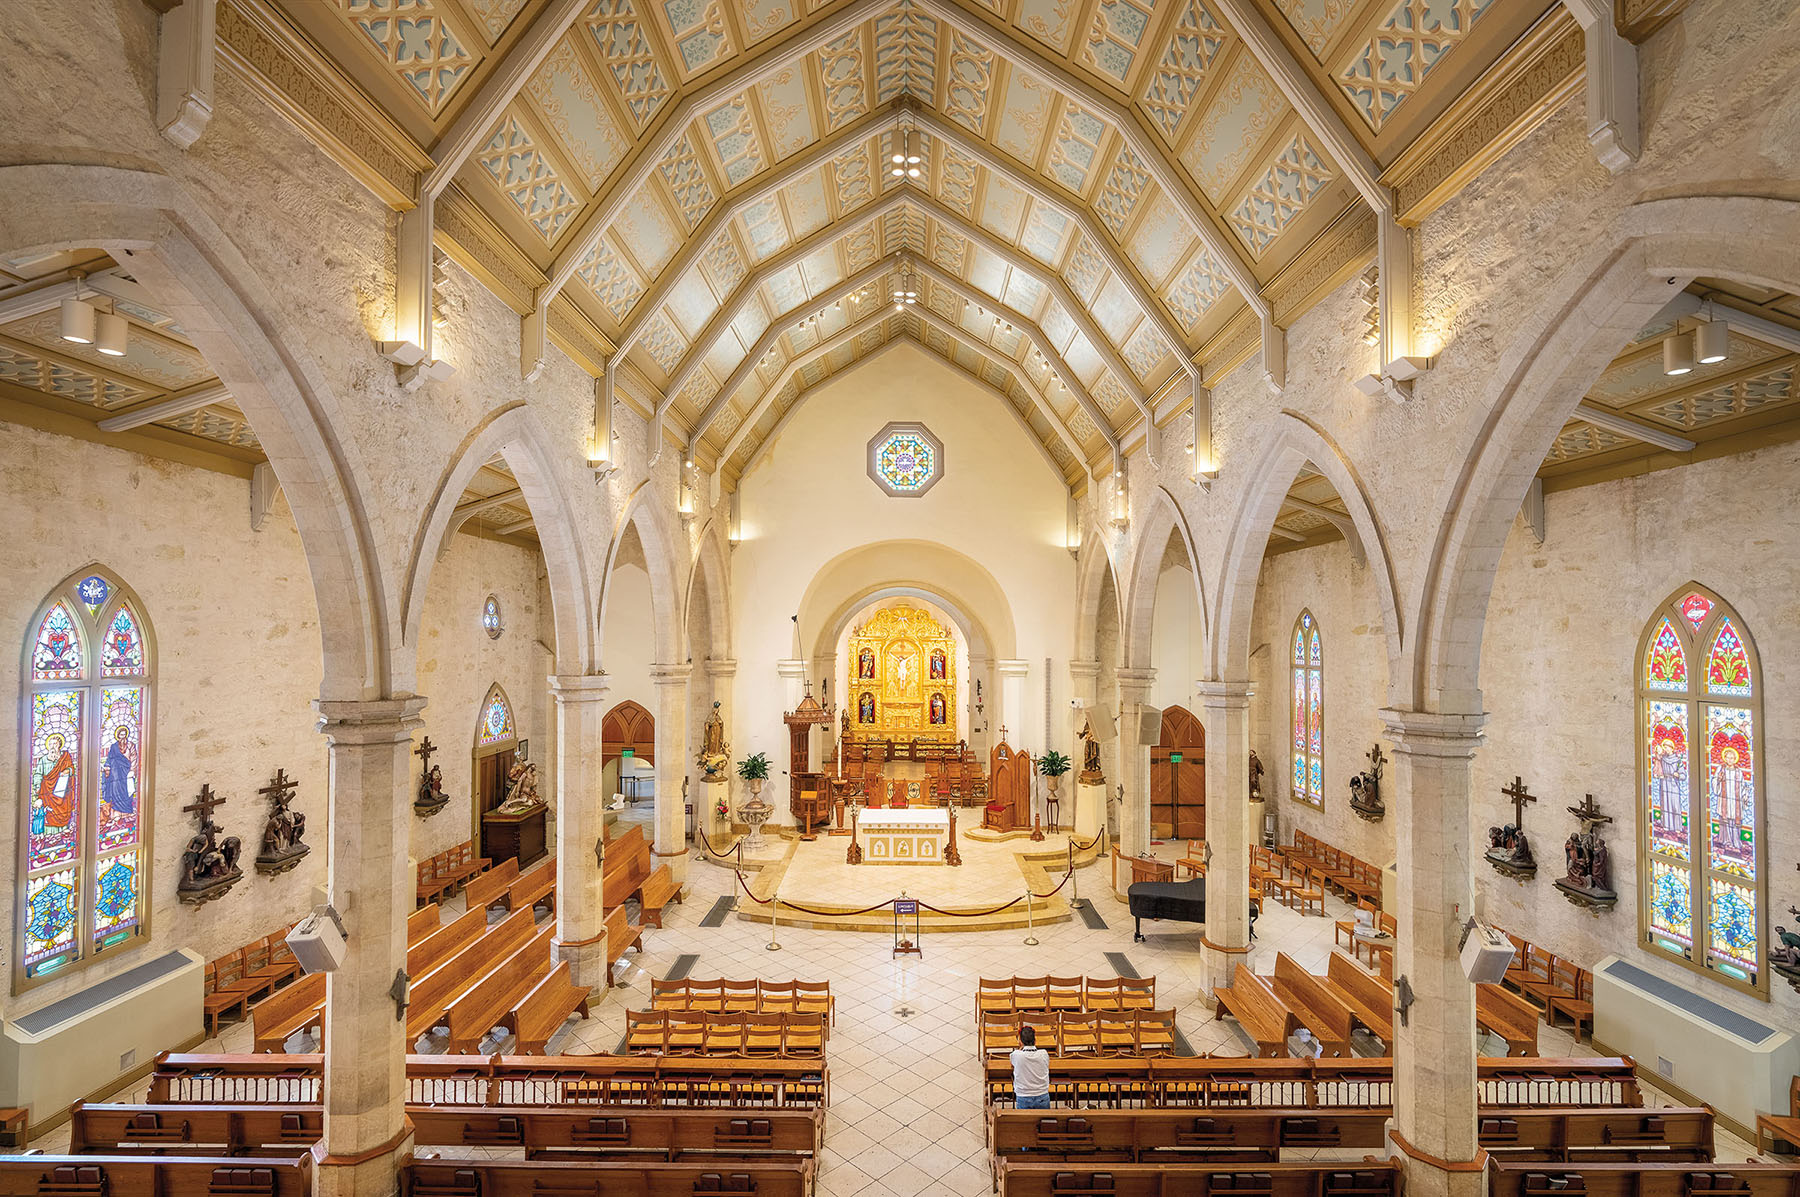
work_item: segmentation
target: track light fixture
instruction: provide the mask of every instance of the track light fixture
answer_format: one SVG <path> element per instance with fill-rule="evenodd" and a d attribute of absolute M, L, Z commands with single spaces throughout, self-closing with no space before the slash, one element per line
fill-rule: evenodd
<path fill-rule="evenodd" d="M 1695 347 L 1695 360 L 1701 364 L 1714 364 L 1725 360 L 1729 352 L 1729 325 L 1725 319 L 1715 318 L 1699 322 L 1694 329 Z"/>
<path fill-rule="evenodd" d="M 1664 373 L 1668 376 L 1680 376 L 1691 372 L 1695 365 L 1695 338 L 1692 332 L 1678 332 L 1665 337 L 1663 344 Z"/>
<path fill-rule="evenodd" d="M 99 353 L 113 357 L 124 357 L 127 351 L 128 325 L 125 317 L 115 312 L 108 312 L 97 315 L 97 338 L 95 347 Z"/>
<path fill-rule="evenodd" d="M 61 339 L 76 344 L 92 344 L 96 340 L 97 312 L 93 305 L 78 298 L 68 298 L 61 301 L 60 328 Z"/>

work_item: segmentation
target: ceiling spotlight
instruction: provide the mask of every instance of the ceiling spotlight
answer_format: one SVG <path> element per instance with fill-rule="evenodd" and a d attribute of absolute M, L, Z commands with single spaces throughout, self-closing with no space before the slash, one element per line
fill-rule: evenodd
<path fill-rule="evenodd" d="M 1663 345 L 1664 373 L 1668 376 L 1678 376 L 1687 374 L 1693 370 L 1695 363 L 1695 339 L 1693 333 L 1677 333 L 1664 338 Z"/>
<path fill-rule="evenodd" d="M 1729 326 L 1726 320 L 1716 318 L 1698 323 L 1694 331 L 1696 354 L 1696 361 L 1703 364 L 1712 364 L 1725 360 L 1728 355 L 1729 343 Z"/>
<path fill-rule="evenodd" d="M 96 348 L 100 354 L 115 357 L 123 357 L 127 351 L 128 323 L 125 317 L 114 312 L 99 313 L 97 320 L 97 337 Z"/>
<path fill-rule="evenodd" d="M 78 344 L 92 344 L 96 338 L 97 311 L 90 303 L 77 298 L 68 298 L 61 301 L 60 335 L 63 340 Z"/>

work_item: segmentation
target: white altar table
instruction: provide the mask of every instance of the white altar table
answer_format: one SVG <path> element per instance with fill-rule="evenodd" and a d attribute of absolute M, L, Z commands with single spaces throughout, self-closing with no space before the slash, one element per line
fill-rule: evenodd
<path fill-rule="evenodd" d="M 944 808 L 864 809 L 858 824 L 866 864 L 942 864 L 949 828 L 949 812 Z"/>

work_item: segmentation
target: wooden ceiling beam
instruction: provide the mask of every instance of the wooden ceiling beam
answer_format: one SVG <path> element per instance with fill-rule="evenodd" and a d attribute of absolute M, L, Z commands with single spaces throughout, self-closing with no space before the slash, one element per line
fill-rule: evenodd
<path fill-rule="evenodd" d="M 166 398 L 137 406 L 99 421 L 98 425 L 101 430 L 109 432 L 125 431 L 183 416 L 229 398 L 231 394 L 226 387 L 216 381 L 188 389 Z"/>
<path fill-rule="evenodd" d="M 1691 451 L 1697 446 L 1695 441 L 1652 426 L 1584 400 L 1576 405 L 1571 417 L 1635 440 L 1673 452 L 1683 453 Z"/>

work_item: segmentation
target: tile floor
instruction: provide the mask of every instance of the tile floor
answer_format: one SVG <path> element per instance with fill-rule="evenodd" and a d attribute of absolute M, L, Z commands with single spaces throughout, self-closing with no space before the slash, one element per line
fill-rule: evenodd
<path fill-rule="evenodd" d="M 1175 1007 L 1183 1034 L 1197 1053 L 1245 1055 L 1249 1046 L 1230 1021 L 1215 1021 L 1198 996 L 1201 971 L 1197 932 L 1185 924 L 1149 924 L 1147 942 L 1134 945 L 1127 909 L 1108 896 L 1104 864 L 1082 870 L 1082 893 L 1096 902 L 1109 927 L 1091 931 L 1079 920 L 1036 928 L 1040 945 L 1027 947 L 1021 930 L 925 934 L 922 957 L 892 959 L 890 935 L 777 927 L 778 951 L 768 950 L 769 927 L 729 917 L 718 929 L 697 926 L 717 897 L 736 891 L 732 873 L 704 862 L 691 863 L 686 902 L 667 909 L 664 929 L 645 932 L 643 953 L 631 952 L 615 973 L 619 986 L 595 1005 L 592 1019 L 572 1021 L 550 1045 L 552 1051 L 582 1053 L 615 1051 L 624 1032 L 624 1011 L 649 1006 L 649 979 L 663 977 L 679 954 L 696 953 L 695 977 L 829 980 L 837 1003 L 837 1022 L 828 1046 L 832 1097 L 818 1188 L 827 1197 L 975 1197 L 990 1190 L 989 1158 L 983 1143 L 981 1076 L 974 1029 L 974 991 L 978 976 L 1113 974 L 1103 953 L 1123 952 L 1141 975 L 1157 977 L 1159 1004 Z M 1304 917 L 1276 904 L 1261 917 L 1251 967 L 1266 974 L 1280 951 L 1320 973 L 1333 947 L 1335 918 L 1347 917 L 1345 905 L 1330 898 L 1327 917 Z M 1543 1028 L 1539 1050 L 1550 1057 L 1589 1054 L 1564 1029 Z M 198 1051 L 249 1051 L 248 1023 L 230 1026 Z M 1722 1161 L 1754 1158 L 1749 1145 L 1720 1130 L 1717 1156 Z M 67 1148 L 66 1128 L 31 1145 L 47 1152 Z M 144 1083 L 112 1096 L 115 1101 L 143 1101 Z M 506 1051 L 511 1037 L 484 1042 L 483 1051 Z M 289 1050 L 317 1050 L 309 1036 L 298 1036 Z M 1650 1104 L 1671 1104 L 1663 1095 L 1647 1090 Z M 441 1050 L 441 1043 L 427 1038 L 419 1051 Z M 461 912 L 453 900 L 445 917 Z"/>

